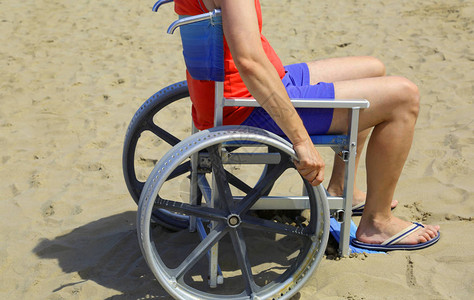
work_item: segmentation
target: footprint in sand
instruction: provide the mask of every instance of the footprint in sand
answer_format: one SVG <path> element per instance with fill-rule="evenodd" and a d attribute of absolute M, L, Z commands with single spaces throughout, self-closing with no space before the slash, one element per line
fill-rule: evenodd
<path fill-rule="evenodd" d="M 39 173 L 35 172 L 31 175 L 30 180 L 30 186 L 34 188 L 38 188 L 40 187 L 42 183 L 41 182 L 41 177 Z"/>
<path fill-rule="evenodd" d="M 42 213 L 43 217 L 49 217 L 55 214 L 54 205 L 53 203 L 48 203 L 50 204 L 45 204 L 42 209 Z"/>
<path fill-rule="evenodd" d="M 403 206 L 407 208 L 410 210 L 412 216 L 411 217 L 412 220 L 419 221 L 425 221 L 433 214 L 430 212 L 424 211 L 421 206 L 421 204 L 417 202 L 413 202 L 412 204 L 407 204 Z"/>
<path fill-rule="evenodd" d="M 406 275 L 407 285 L 411 287 L 415 287 L 417 284 L 416 277 L 415 279 L 414 272 L 414 263 L 409 255 L 408 257 L 407 255 L 407 264 Z"/>

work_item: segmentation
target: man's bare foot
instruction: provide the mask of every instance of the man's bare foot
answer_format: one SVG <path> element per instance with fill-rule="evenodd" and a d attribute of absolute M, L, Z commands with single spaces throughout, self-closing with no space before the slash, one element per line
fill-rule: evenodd
<path fill-rule="evenodd" d="M 393 216 L 384 220 L 370 220 L 367 218 L 362 217 L 362 218 L 356 233 L 356 237 L 358 241 L 371 244 L 380 244 L 412 225 L 412 223 Z M 436 237 L 440 228 L 438 225 L 424 225 L 395 244 L 400 244 L 413 245 L 426 242 Z"/>

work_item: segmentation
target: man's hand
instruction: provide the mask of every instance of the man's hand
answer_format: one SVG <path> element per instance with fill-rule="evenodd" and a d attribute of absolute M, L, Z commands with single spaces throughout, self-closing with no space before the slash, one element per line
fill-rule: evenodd
<path fill-rule="evenodd" d="M 320 155 L 315 148 L 310 139 L 307 139 L 306 141 L 296 144 L 295 143 L 293 147 L 299 160 L 294 162 L 296 167 L 298 171 L 305 179 L 309 181 L 312 186 L 316 186 L 322 183 L 324 179 L 324 171 L 325 165 L 323 160 Z"/>

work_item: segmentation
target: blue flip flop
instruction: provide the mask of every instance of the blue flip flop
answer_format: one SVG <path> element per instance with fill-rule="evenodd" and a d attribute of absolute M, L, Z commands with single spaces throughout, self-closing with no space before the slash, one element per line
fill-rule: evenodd
<path fill-rule="evenodd" d="M 363 202 L 358 204 L 354 206 L 352 206 L 352 216 L 361 216 L 363 214 L 365 206 L 365 201 Z M 326 193 L 326 194 L 329 198 L 331 195 L 329 193 L 326 189 L 324 189 Z M 391 208 L 392 211 L 395 208 Z"/>
<path fill-rule="evenodd" d="M 365 206 L 365 202 L 362 202 L 352 207 L 352 216 L 361 216 L 363 214 Z M 396 208 L 394 207 L 390 209 L 393 210 Z"/>
<path fill-rule="evenodd" d="M 361 202 L 363 203 L 360 203 L 352 207 L 352 215 L 355 216 L 361 216 L 364 210 L 365 206 L 365 202 Z"/>
<path fill-rule="evenodd" d="M 337 242 L 340 243 L 341 225 L 338 221 L 333 218 L 330 218 L 330 232 Z M 385 252 L 383 251 L 378 251 L 359 248 L 351 244 L 349 244 L 349 246 L 351 253 L 372 253 L 385 254 Z M 351 219 L 350 232 L 350 240 L 355 239 L 356 235 L 357 227 L 353 221 Z"/>
<path fill-rule="evenodd" d="M 352 207 L 352 216 L 361 216 L 364 210 L 365 204 L 365 202 L 362 202 Z M 325 192 L 328 198 L 332 196 L 330 195 L 326 188 L 324 188 Z"/>
<path fill-rule="evenodd" d="M 354 246 L 365 249 L 372 250 L 384 251 L 403 250 L 416 250 L 425 248 L 430 246 L 434 244 L 439 240 L 440 236 L 439 231 L 436 237 L 426 242 L 412 245 L 402 244 L 395 244 L 410 234 L 424 227 L 424 225 L 420 223 L 413 222 L 413 224 L 385 241 L 381 244 L 373 244 L 365 243 L 361 242 L 356 239 L 352 239 L 351 242 Z"/>

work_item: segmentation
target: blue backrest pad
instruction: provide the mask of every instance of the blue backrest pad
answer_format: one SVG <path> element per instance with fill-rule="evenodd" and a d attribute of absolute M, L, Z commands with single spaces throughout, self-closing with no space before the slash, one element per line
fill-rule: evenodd
<path fill-rule="evenodd" d="M 221 16 L 214 16 L 210 19 L 181 26 L 180 30 L 183 48 L 183 54 L 186 66 L 188 71 L 192 77 L 197 80 L 201 80 L 224 81 L 224 64 L 223 41 L 222 19 Z"/>

